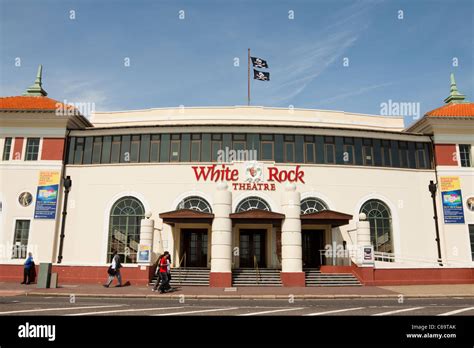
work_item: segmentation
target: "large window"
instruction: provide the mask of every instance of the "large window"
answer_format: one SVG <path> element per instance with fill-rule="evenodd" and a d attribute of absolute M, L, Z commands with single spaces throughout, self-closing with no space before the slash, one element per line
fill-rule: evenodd
<path fill-rule="evenodd" d="M 400 167 L 404 168 L 408 168 L 409 166 L 409 158 L 408 145 L 406 141 L 399 141 L 399 155 Z"/>
<path fill-rule="evenodd" d="M 173 133 L 171 134 L 145 134 L 71 137 L 68 142 L 68 164 L 86 164 L 176 162 L 216 162 L 218 158 L 218 151 L 227 148 L 236 151 L 236 158 L 244 158 L 243 150 L 256 150 L 258 160 L 280 163 L 335 164 L 340 165 L 377 166 L 423 169 L 432 167 L 430 143 L 353 137 L 341 137 L 317 135 L 266 134 L 218 133 Z M 461 161 L 463 166 L 472 166 L 470 145 L 460 145 Z M 12 157 L 8 153 L 13 145 L 6 138 L 3 158 Z M 34 149 L 32 142 L 29 147 Z"/>
<path fill-rule="evenodd" d="M 379 200 L 374 199 L 365 202 L 360 211 L 361 213 L 365 213 L 370 224 L 371 243 L 374 245 L 374 251 L 390 253 L 394 253 L 392 241 L 392 222 L 390 210 L 386 204 Z"/>
<path fill-rule="evenodd" d="M 460 158 L 461 166 L 464 167 L 471 167 L 472 165 L 471 149 L 471 145 L 467 144 L 460 144 L 459 146 Z"/>
<path fill-rule="evenodd" d="M 244 199 L 237 205 L 236 212 L 241 212 L 253 210 L 257 209 L 262 210 L 271 211 L 269 204 L 264 200 L 259 197 L 253 196 L 254 197 L 249 197 Z"/>
<path fill-rule="evenodd" d="M 40 142 L 40 138 L 28 138 L 27 140 L 26 149 L 25 160 L 28 161 L 36 161 L 38 158 L 39 148 Z"/>
<path fill-rule="evenodd" d="M 15 226 L 12 255 L 12 259 L 22 259 L 26 258 L 29 234 L 30 224 L 30 220 L 16 220 Z"/>
<path fill-rule="evenodd" d="M 333 136 L 325 136 L 324 139 L 324 147 L 325 163 L 330 164 L 335 164 L 335 140 Z"/>
<path fill-rule="evenodd" d="M 369 166 L 373 165 L 374 164 L 373 157 L 373 146 L 372 139 L 368 139 L 364 138 L 362 143 L 363 163 L 364 165 Z"/>
<path fill-rule="evenodd" d="M 204 199 L 200 197 L 196 196 L 192 196 L 184 199 L 178 204 L 177 209 L 177 210 L 184 209 L 188 209 L 195 210 L 201 212 L 208 213 L 212 213 L 212 210 L 210 204 Z"/>
<path fill-rule="evenodd" d="M 5 139 L 3 153 L 2 160 L 4 161 L 8 161 L 10 158 L 11 149 L 12 145 L 12 138 L 10 137 L 8 137 L 6 138 Z"/>
<path fill-rule="evenodd" d="M 260 142 L 261 148 L 261 155 L 260 157 L 262 161 L 270 161 L 274 160 L 274 139 L 273 135 L 263 134 L 262 133 Z"/>
<path fill-rule="evenodd" d="M 309 197 L 302 200 L 300 205 L 301 207 L 301 214 L 306 215 L 304 214 L 309 214 L 318 212 L 323 210 L 327 210 L 328 208 L 325 202 L 317 198 L 313 197 Z"/>
<path fill-rule="evenodd" d="M 389 167 L 393 166 L 392 165 L 391 151 L 391 147 L 390 140 L 387 140 L 383 139 L 381 145 L 381 152 L 382 166 Z"/>
<path fill-rule="evenodd" d="M 220 134 L 212 134 L 212 142 L 211 144 L 212 158 L 211 158 L 213 162 L 216 162 L 218 158 L 219 150 L 223 149 L 222 148 L 222 135 Z"/>
<path fill-rule="evenodd" d="M 346 164 L 354 164 L 354 139 L 351 137 L 344 137 L 343 140 L 343 163 Z"/>
<path fill-rule="evenodd" d="M 179 161 L 180 149 L 180 135 L 178 134 L 172 134 L 171 137 L 170 156 L 170 162 L 177 162 Z"/>
<path fill-rule="evenodd" d="M 108 262 L 111 262 L 112 254 L 115 249 L 120 257 L 122 262 L 127 263 L 135 263 L 140 237 L 140 223 L 144 216 L 144 206 L 139 200 L 133 197 L 124 197 L 115 202 L 110 212 L 109 231 L 109 238 L 107 256 Z"/>
<path fill-rule="evenodd" d="M 304 149 L 305 157 L 304 159 L 305 163 L 315 163 L 316 156 L 315 155 L 315 149 L 314 136 L 305 136 L 304 139 L 305 143 L 304 144 Z"/>

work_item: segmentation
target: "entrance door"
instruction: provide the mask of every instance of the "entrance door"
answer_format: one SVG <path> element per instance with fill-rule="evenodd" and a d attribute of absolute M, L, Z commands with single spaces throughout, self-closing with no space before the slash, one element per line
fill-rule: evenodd
<path fill-rule="evenodd" d="M 183 257 L 186 252 L 186 255 L 183 261 L 183 267 L 203 267 L 207 268 L 207 256 L 208 236 L 207 229 L 181 229 L 182 237 L 182 250 L 183 254 L 180 256 Z"/>
<path fill-rule="evenodd" d="M 302 248 L 303 268 L 320 268 L 321 265 L 320 250 L 324 249 L 323 240 L 324 242 L 324 230 L 302 230 Z"/>
<path fill-rule="evenodd" d="M 240 258 L 240 267 L 245 268 L 254 268 L 254 259 L 255 257 L 259 268 L 266 268 L 265 245 L 265 241 L 266 229 L 240 229 L 240 248 L 239 252 Z"/>

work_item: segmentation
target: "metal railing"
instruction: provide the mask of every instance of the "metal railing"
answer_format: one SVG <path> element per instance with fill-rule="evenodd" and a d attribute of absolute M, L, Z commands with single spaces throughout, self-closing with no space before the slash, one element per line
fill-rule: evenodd
<path fill-rule="evenodd" d="M 319 250 L 320 256 L 320 265 L 344 266 L 350 266 L 352 259 L 356 256 L 354 252 L 350 250 L 338 251 L 335 252 L 325 249 Z"/>
<path fill-rule="evenodd" d="M 404 256 L 396 255 L 392 253 L 381 252 L 375 251 L 374 256 L 375 261 L 386 262 L 409 263 L 420 263 L 429 264 L 435 266 L 440 265 L 437 259 L 412 258 Z M 472 263 L 468 261 L 462 261 L 442 258 L 444 259 L 442 261 L 445 266 L 453 265 L 451 266 L 461 266 L 472 267 Z"/>
<path fill-rule="evenodd" d="M 185 266 L 186 264 L 186 252 L 185 252 L 180 260 L 178 260 L 178 267 L 177 267 L 179 270 L 179 283 L 181 286 L 183 278 L 182 274 L 183 270 L 181 267 L 182 262 Z M 184 264 L 183 262 L 184 260 Z"/>
<path fill-rule="evenodd" d="M 257 259 L 255 255 L 254 256 L 254 267 L 256 270 L 256 280 L 258 286 L 259 283 L 260 275 L 260 271 L 259 271 Z"/>

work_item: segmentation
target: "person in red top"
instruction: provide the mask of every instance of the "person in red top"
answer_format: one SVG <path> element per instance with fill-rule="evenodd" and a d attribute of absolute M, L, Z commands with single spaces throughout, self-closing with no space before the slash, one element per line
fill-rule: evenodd
<path fill-rule="evenodd" d="M 169 257 L 168 259 L 169 252 L 165 250 L 164 254 L 159 257 L 157 264 L 157 268 L 159 275 L 159 277 L 152 291 L 156 291 L 158 287 L 159 283 L 160 284 L 159 289 L 161 294 L 170 288 L 169 283 L 168 271 L 169 263 Z"/>

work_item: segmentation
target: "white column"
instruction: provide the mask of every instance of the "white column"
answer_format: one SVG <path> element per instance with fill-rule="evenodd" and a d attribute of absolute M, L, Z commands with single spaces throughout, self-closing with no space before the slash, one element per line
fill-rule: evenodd
<path fill-rule="evenodd" d="M 214 198 L 213 210 L 214 216 L 212 225 L 211 248 L 211 273 L 230 273 L 232 265 L 232 223 L 229 216 L 232 210 L 232 195 L 228 188 L 228 184 L 221 182 L 217 185 L 217 189 Z"/>
<path fill-rule="evenodd" d="M 300 208 L 300 193 L 296 191 L 296 186 L 294 183 L 286 185 L 282 200 L 282 211 L 285 215 L 285 218 L 282 224 L 281 236 L 282 256 L 282 272 L 302 272 L 302 238 L 301 231 Z"/>
<path fill-rule="evenodd" d="M 370 229 L 370 223 L 366 219 L 366 213 L 359 213 L 359 220 L 356 224 L 357 231 L 356 232 L 357 247 L 358 251 L 357 263 L 360 265 L 363 263 L 363 246 L 371 246 Z"/>
<path fill-rule="evenodd" d="M 153 249 L 153 245 L 154 223 L 154 219 L 145 218 L 141 220 L 140 229 L 140 245 L 146 245 L 150 246 L 150 250 L 152 251 Z M 150 264 L 152 260 L 152 257 L 150 254 Z"/>

